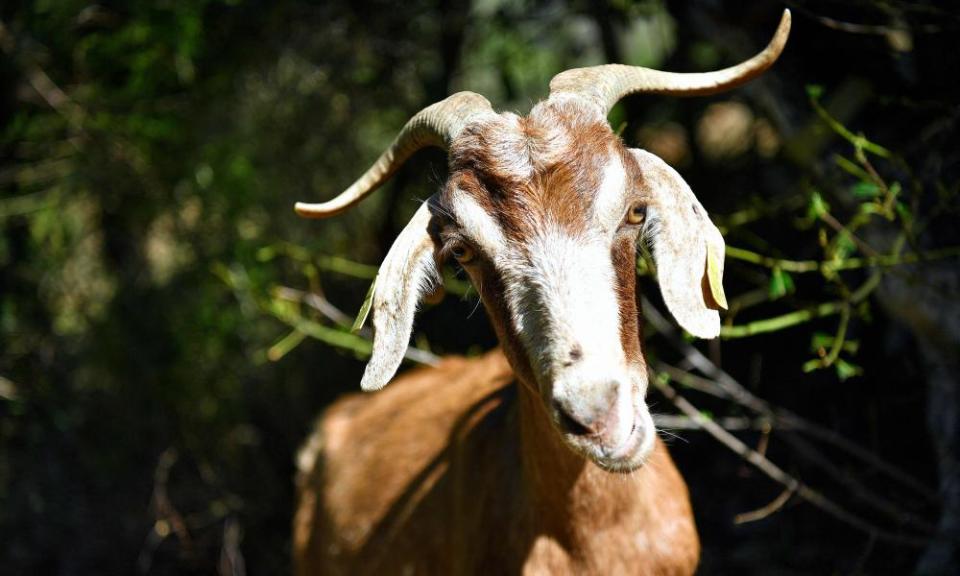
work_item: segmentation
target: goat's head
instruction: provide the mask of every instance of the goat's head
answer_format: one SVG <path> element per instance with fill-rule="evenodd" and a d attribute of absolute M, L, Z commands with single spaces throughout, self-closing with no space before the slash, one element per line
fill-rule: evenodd
<path fill-rule="evenodd" d="M 635 286 L 636 247 L 639 238 L 649 243 L 664 301 L 679 324 L 692 334 L 706 339 L 719 335 L 719 308 L 726 306 L 721 283 L 725 242 L 688 186 L 674 170 L 652 153 L 625 147 L 606 122 L 607 112 L 622 96 L 637 92 L 682 95 L 707 94 L 730 89 L 762 73 L 780 54 L 789 30 L 789 12 L 785 12 L 774 38 L 764 51 L 737 66 L 710 73 L 676 74 L 616 64 L 577 69 L 558 74 L 550 83 L 551 94 L 525 117 L 494 112 L 484 97 L 464 91 L 418 112 L 374 166 L 342 195 L 322 205 L 297 204 L 297 212 L 308 217 L 327 217 L 351 207 L 387 179 L 405 159 L 422 146 L 436 145 L 448 149 L 450 176 L 441 189 L 422 205 L 394 243 L 381 267 L 373 297 L 374 348 L 361 385 L 366 390 L 380 389 L 394 376 L 408 343 L 417 304 L 441 291 L 439 267 L 446 258 L 456 259 L 469 274 L 495 325 L 512 366 L 542 399 L 544 409 L 568 445 L 609 470 L 630 470 L 640 465 L 653 446 L 654 428 L 644 401 L 648 375 L 640 344 Z"/>

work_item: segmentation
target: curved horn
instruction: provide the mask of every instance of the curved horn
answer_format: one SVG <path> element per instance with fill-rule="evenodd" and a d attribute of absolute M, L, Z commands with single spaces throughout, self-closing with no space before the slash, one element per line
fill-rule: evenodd
<path fill-rule="evenodd" d="M 410 119 L 392 143 L 363 175 L 341 194 L 327 202 L 315 204 L 297 202 L 294 210 L 301 216 L 311 218 L 322 218 L 335 215 L 351 207 L 379 187 L 415 152 L 424 147 L 433 146 L 446 149 L 459 132 L 475 117 L 486 112 L 493 112 L 489 100 L 478 94 L 466 91 L 457 93 L 420 111 Z"/>
<path fill-rule="evenodd" d="M 550 98 L 560 94 L 567 94 L 586 99 L 602 108 L 605 117 L 618 100 L 629 94 L 644 92 L 680 96 L 709 95 L 734 88 L 760 75 L 774 63 L 784 48 L 790 30 L 791 18 L 790 10 L 786 8 L 773 38 L 765 49 L 753 57 L 737 65 L 717 71 L 702 73 L 672 73 L 636 66 L 612 64 L 567 70 L 555 76 L 550 83 Z"/>

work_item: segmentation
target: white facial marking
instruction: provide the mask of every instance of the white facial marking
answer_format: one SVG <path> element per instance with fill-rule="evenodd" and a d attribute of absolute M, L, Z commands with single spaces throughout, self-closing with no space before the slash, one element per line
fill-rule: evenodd
<path fill-rule="evenodd" d="M 610 149 L 590 215 L 585 213 L 585 231 L 577 233 L 548 218 L 530 220 L 530 237 L 519 239 L 507 238 L 497 218 L 470 194 L 454 189 L 449 203 L 463 234 L 481 249 L 502 281 L 507 312 L 527 355 L 538 385 L 563 414 L 586 426 L 596 425 L 597 435 L 588 437 L 564 427 L 569 443 L 597 460 L 614 466 L 632 466 L 651 451 L 655 434 L 651 417 L 643 402 L 647 382 L 644 365 L 635 365 L 626 356 L 621 339 L 621 321 L 617 282 L 611 251 L 613 239 L 626 213 L 627 174 L 620 155 Z M 499 168 L 516 176 L 533 173 L 537 160 L 560 149 L 561 138 L 551 139 L 551 128 L 534 143 L 524 136 L 517 118 L 504 114 L 497 121 L 506 124 L 508 136 L 500 140 L 493 153 L 513 160 Z"/>
<path fill-rule="evenodd" d="M 608 242 L 593 235 L 575 237 L 556 226 L 542 231 L 528 241 L 525 254 L 516 251 L 502 261 L 502 271 L 507 289 L 507 304 L 521 338 L 528 349 L 538 373 L 546 377 L 560 369 L 568 360 L 570 350 L 576 346 L 581 349 L 583 361 L 600 365 L 621 366 L 625 360 L 619 337 L 619 308 L 615 288 L 616 275 L 613 269 Z"/>
<path fill-rule="evenodd" d="M 471 196 L 461 190 L 455 190 L 451 197 L 453 210 L 463 232 L 483 250 L 491 259 L 496 260 L 506 246 L 505 238 L 496 220 Z"/>
<path fill-rule="evenodd" d="M 620 337 L 620 309 L 616 288 L 617 279 L 610 252 L 610 239 L 604 234 L 590 233 L 574 236 L 559 227 L 550 227 L 528 241 L 525 254 L 515 253 L 501 260 L 508 307 L 541 387 L 549 385 L 552 400 L 569 416 L 581 423 L 595 423 L 602 428 L 602 448 L 591 441 L 575 441 L 597 457 L 617 459 L 631 457 L 640 433 L 644 441 L 653 434 L 650 419 L 642 400 L 646 379 L 635 366 L 628 365 Z"/>
<path fill-rule="evenodd" d="M 594 219 L 601 228 L 607 232 L 612 232 L 618 227 L 625 213 L 625 196 L 626 174 L 621 158 L 616 153 L 611 153 L 609 161 L 604 168 L 601 183 L 596 196 L 594 206 Z"/>

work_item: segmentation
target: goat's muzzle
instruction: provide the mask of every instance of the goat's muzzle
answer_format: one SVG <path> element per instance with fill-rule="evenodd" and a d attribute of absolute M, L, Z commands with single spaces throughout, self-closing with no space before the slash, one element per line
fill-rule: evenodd
<path fill-rule="evenodd" d="M 558 382 L 554 387 L 555 395 L 551 401 L 550 412 L 553 420 L 567 444 L 602 467 L 610 471 L 627 472 L 641 466 L 652 449 L 655 431 L 651 417 L 642 397 L 642 387 L 635 384 L 628 378 L 606 378 L 595 382 Z"/>

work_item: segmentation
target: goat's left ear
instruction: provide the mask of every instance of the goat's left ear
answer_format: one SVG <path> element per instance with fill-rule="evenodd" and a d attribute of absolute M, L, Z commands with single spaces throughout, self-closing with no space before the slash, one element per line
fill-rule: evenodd
<path fill-rule="evenodd" d="M 437 252 L 430 228 L 432 217 L 430 200 L 423 203 L 392 245 L 379 270 L 374 289 L 372 309 L 374 330 L 373 350 L 361 382 L 362 389 L 368 391 L 377 390 L 385 386 L 395 374 L 403 358 L 410 339 L 416 309 L 421 300 L 434 300 L 442 296 L 442 282 L 437 259 Z"/>
<path fill-rule="evenodd" d="M 714 338 L 720 334 L 719 308 L 726 309 L 727 304 L 722 285 L 725 244 L 720 232 L 710 220 L 705 210 L 681 176 L 663 160 L 651 153 L 637 149 L 630 149 L 642 173 L 641 185 L 649 196 L 644 235 L 649 242 L 657 270 L 658 282 L 665 302 L 677 322 L 689 333 L 702 338 Z"/>

